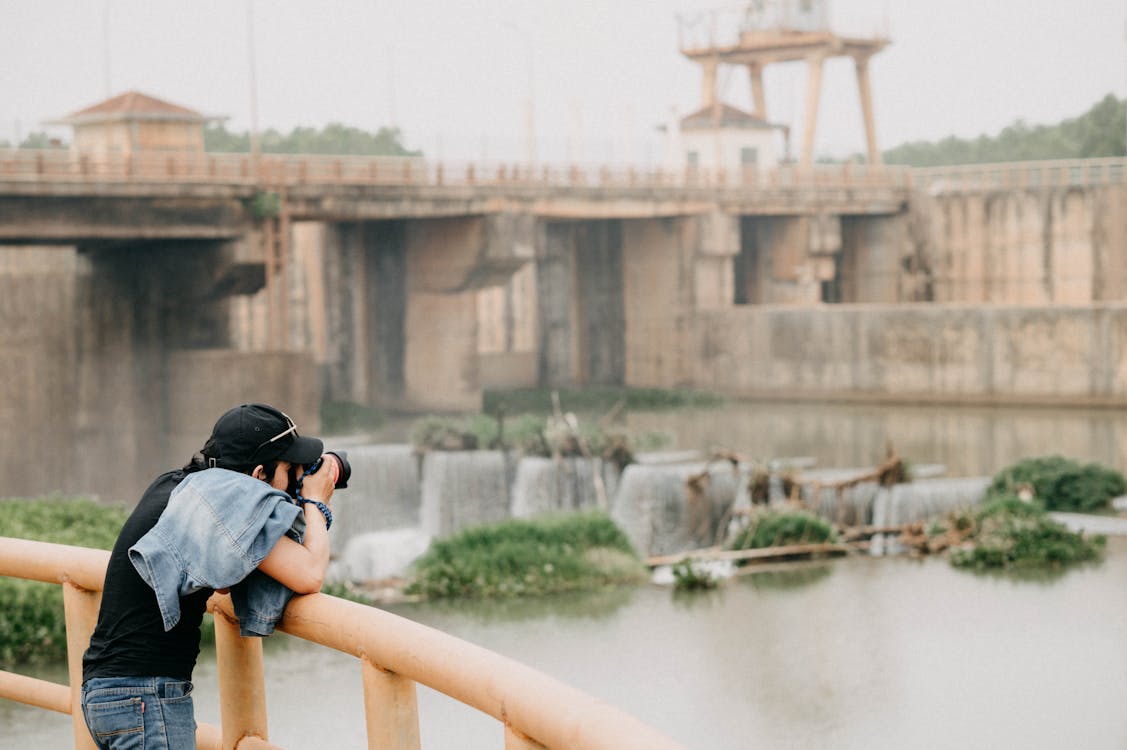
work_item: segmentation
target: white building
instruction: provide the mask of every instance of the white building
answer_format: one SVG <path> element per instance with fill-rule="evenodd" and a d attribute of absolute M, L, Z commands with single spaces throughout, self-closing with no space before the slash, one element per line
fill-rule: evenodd
<path fill-rule="evenodd" d="M 789 160 L 789 126 L 772 123 L 740 109 L 722 103 L 712 107 L 706 107 L 682 118 L 667 129 L 666 167 L 672 170 L 692 169 L 738 171 L 750 168 L 769 169 Z"/>

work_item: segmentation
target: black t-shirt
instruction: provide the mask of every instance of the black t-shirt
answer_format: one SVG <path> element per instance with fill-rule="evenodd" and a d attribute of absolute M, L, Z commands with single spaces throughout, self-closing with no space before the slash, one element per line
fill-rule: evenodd
<path fill-rule="evenodd" d="M 161 676 L 190 681 L 199 650 L 200 628 L 207 601 L 214 591 L 205 589 L 180 598 L 181 616 L 177 625 L 166 633 L 154 590 L 139 576 L 128 558 L 128 549 L 154 526 L 167 505 L 171 492 L 186 475 L 183 471 L 172 471 L 159 476 L 148 488 L 122 528 L 110 556 L 96 628 L 83 658 L 83 681 L 98 677 Z"/>

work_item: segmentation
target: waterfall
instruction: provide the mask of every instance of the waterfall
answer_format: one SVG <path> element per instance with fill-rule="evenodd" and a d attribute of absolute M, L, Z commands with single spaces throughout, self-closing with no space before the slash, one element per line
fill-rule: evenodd
<path fill-rule="evenodd" d="M 620 479 L 618 492 L 612 507 L 612 518 L 625 532 L 642 556 L 664 554 L 713 545 L 719 523 L 736 499 L 740 474 L 728 464 L 715 464 L 709 468 L 708 479 L 702 490 L 701 504 L 693 506 L 685 482 L 706 467 L 700 463 L 674 466 L 634 464 L 627 466 Z"/>
<path fill-rule="evenodd" d="M 417 558 L 425 553 L 432 538 L 419 527 L 365 533 L 354 535 L 345 543 L 343 551 L 334 561 L 328 577 L 332 580 L 371 581 L 388 579 L 402 575 Z"/>
<path fill-rule="evenodd" d="M 518 463 L 512 488 L 511 517 L 516 518 L 530 518 L 544 513 L 593 509 L 601 507 L 608 510 L 617 488 L 618 473 L 615 467 L 598 458 L 571 457 L 556 459 L 525 455 Z M 603 480 L 603 497 L 601 501 L 595 483 L 596 474 Z"/>
<path fill-rule="evenodd" d="M 428 451 L 424 457 L 422 467 L 421 498 L 421 526 L 426 533 L 434 537 L 448 536 L 464 528 L 497 522 L 509 518 L 509 461 L 507 455 L 499 451 Z"/>
<path fill-rule="evenodd" d="M 932 519 L 959 508 L 973 507 L 981 504 L 992 479 L 988 477 L 922 480 L 881 489 L 877 494 L 873 507 L 873 526 L 891 526 Z M 879 535 L 873 539 L 870 550 L 873 555 L 891 554 L 899 550 L 895 538 L 888 535 Z"/>
<path fill-rule="evenodd" d="M 332 503 L 335 522 L 330 534 L 334 557 L 328 576 L 330 580 L 377 580 L 401 574 L 429 545 L 430 538 L 420 527 L 420 486 L 418 458 L 412 446 L 397 444 L 374 444 L 349 447 L 348 457 L 353 469 L 348 487 L 334 493 Z"/>
<path fill-rule="evenodd" d="M 387 445 L 380 444 L 351 447 L 348 452 L 348 457 L 353 469 L 348 488 L 334 492 L 332 503 L 336 520 L 331 534 L 335 551 L 342 551 L 353 536 L 379 531 L 420 526 L 419 500 L 420 487 L 417 456 L 410 445 Z"/>

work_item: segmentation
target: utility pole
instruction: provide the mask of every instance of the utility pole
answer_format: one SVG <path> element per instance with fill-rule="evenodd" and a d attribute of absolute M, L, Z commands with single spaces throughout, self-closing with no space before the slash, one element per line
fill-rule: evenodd
<path fill-rule="evenodd" d="M 104 86 L 104 93 L 106 100 L 112 95 L 111 76 L 110 31 L 110 0 L 104 0 L 103 11 L 103 64 Z"/>
<path fill-rule="evenodd" d="M 251 151 L 251 161 L 256 179 L 259 171 L 260 151 L 257 103 L 256 60 L 254 33 L 254 0 L 247 0 L 247 31 L 250 125 L 250 132 L 249 136 Z"/>

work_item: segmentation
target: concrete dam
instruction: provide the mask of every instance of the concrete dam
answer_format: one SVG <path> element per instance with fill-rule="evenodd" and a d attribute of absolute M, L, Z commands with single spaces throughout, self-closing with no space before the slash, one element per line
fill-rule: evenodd
<path fill-rule="evenodd" d="M 1010 403 L 1118 404 L 1126 391 L 1127 183 L 1123 158 L 920 170 L 853 166 L 726 173 L 455 167 L 416 160 L 315 157 L 169 156 L 149 161 L 75 160 L 69 153 L 11 151 L 0 154 L 1 409 L 7 425 L 1 454 L 17 494 L 59 490 L 129 497 L 140 478 L 185 461 L 224 408 L 250 398 L 286 404 L 305 432 L 317 432 L 319 404 L 332 400 L 409 411 L 473 411 L 486 387 L 603 385 L 706 388 L 737 396 Z M 28 455 L 52 455 L 46 473 L 22 469 Z"/>

